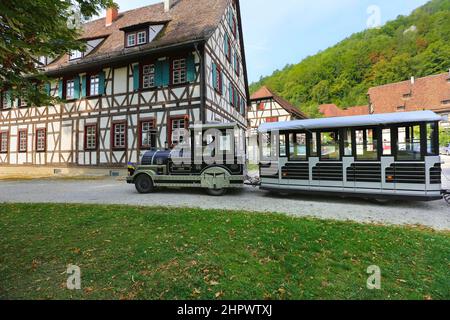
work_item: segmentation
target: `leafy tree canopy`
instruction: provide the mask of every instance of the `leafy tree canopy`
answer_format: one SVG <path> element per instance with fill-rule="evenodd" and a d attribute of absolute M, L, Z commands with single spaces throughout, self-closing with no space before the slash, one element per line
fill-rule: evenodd
<path fill-rule="evenodd" d="M 450 67 L 450 0 L 433 0 L 417 9 L 410 16 L 401 16 L 378 29 L 370 29 L 353 35 L 334 46 L 313 56 L 307 58 L 295 65 L 287 65 L 283 70 L 274 72 L 271 76 L 264 78 L 250 86 L 250 91 L 255 92 L 261 85 L 266 85 L 313 117 L 319 116 L 318 105 L 324 103 L 333 103 L 342 107 L 367 104 L 367 92 L 370 87 L 406 80 L 413 75 L 421 77 L 448 71 Z"/>
<path fill-rule="evenodd" d="M 55 58 L 72 50 L 83 50 L 84 44 L 79 40 L 80 32 L 79 27 L 81 22 L 85 21 L 95 15 L 103 8 L 117 5 L 111 0 L 0 0 L 0 90 L 10 90 L 11 98 L 19 97 L 26 100 L 30 104 L 41 105 L 52 101 L 44 92 L 41 83 L 46 80 L 45 76 L 40 72 L 42 67 L 38 59 L 43 56 Z"/>

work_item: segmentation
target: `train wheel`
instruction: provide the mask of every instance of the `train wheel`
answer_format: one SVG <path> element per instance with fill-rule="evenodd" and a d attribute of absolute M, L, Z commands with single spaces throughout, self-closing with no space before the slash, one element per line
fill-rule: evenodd
<path fill-rule="evenodd" d="M 153 182 L 151 178 L 145 174 L 141 174 L 136 178 L 135 185 L 137 191 L 142 194 L 147 194 L 153 192 L 154 188 Z"/>
<path fill-rule="evenodd" d="M 227 190 L 225 189 L 208 189 L 206 190 L 208 195 L 217 197 L 224 196 L 227 192 Z"/>

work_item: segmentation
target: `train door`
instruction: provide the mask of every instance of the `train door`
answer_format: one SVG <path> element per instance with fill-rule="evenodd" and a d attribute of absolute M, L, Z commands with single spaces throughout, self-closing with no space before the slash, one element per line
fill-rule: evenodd
<path fill-rule="evenodd" d="M 426 137 L 426 129 L 424 125 L 416 124 L 408 124 L 395 127 L 394 131 L 395 141 L 395 163 L 390 166 L 387 170 L 388 179 L 393 180 L 395 187 L 395 192 L 400 195 L 423 195 L 426 191 L 426 169 L 424 156 L 426 152 L 425 135 Z"/>
<path fill-rule="evenodd" d="M 259 138 L 260 158 L 260 177 L 263 184 L 274 184 L 279 185 L 281 177 L 280 162 L 280 153 L 286 153 L 283 149 L 286 145 L 285 140 L 285 135 L 278 133 L 273 132 L 269 133 L 265 133 L 261 134 Z"/>
<path fill-rule="evenodd" d="M 288 141 L 288 150 L 286 150 L 287 154 L 288 163 L 282 165 L 282 174 L 283 178 L 286 178 L 289 185 L 302 189 L 309 189 L 310 185 L 310 169 L 308 157 L 308 137 L 309 133 L 305 131 L 300 131 L 298 132 L 292 132 L 287 135 Z"/>

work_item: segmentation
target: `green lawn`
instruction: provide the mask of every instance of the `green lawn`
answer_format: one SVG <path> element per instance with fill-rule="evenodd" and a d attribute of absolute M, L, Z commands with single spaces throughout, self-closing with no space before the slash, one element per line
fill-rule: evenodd
<path fill-rule="evenodd" d="M 21 299 L 204 299 L 450 299 L 450 234 L 412 228 L 387 227 L 286 217 L 281 215 L 268 215 L 221 211 L 113 206 L 53 205 L 0 205 L 0 298 Z M 65 289 L 67 264 L 79 265 L 82 275 L 82 291 L 72 291 Z M 367 268 L 371 265 L 378 265 L 382 272 L 382 290 L 372 292 L 366 288 Z"/>

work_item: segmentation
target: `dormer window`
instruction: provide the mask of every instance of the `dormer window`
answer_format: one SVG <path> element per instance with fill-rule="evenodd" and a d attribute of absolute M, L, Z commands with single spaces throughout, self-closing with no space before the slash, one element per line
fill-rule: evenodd
<path fill-rule="evenodd" d="M 127 33 L 127 47 L 133 47 L 138 45 L 142 45 L 147 43 L 147 32 L 146 30 L 142 30 L 140 31 Z"/>
<path fill-rule="evenodd" d="M 69 60 L 75 60 L 83 58 L 83 52 L 82 52 L 78 50 L 71 50 L 69 56 Z"/>
<path fill-rule="evenodd" d="M 146 31 L 142 31 L 137 33 L 137 44 L 140 45 L 145 44 L 147 41 L 147 33 Z"/>
<path fill-rule="evenodd" d="M 141 24 L 120 29 L 125 32 L 125 45 L 127 48 L 142 45 L 144 45 L 153 41 L 164 27 L 163 24 L 152 25 L 148 24 Z"/>
<path fill-rule="evenodd" d="M 136 45 L 136 34 L 134 33 L 130 34 L 127 34 L 127 47 L 132 47 Z"/>

